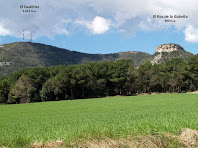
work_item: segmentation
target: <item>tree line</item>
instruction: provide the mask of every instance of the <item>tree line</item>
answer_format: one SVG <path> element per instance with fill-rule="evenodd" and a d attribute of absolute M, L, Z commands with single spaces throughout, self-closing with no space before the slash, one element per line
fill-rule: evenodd
<path fill-rule="evenodd" d="M 26 68 L 14 73 L 10 77 L 0 76 L 0 103 L 26 103 L 47 101 L 64 100 L 91 98 L 120 95 L 136 95 L 142 93 L 150 93 L 155 92 L 164 93 L 168 92 L 172 93 L 174 92 L 179 93 L 183 92 L 194 91 L 198 89 L 198 55 L 193 55 L 187 62 L 180 58 L 175 58 L 159 65 L 155 64 L 153 65 L 148 61 L 136 68 L 132 60 L 121 60 L 106 62 L 97 62 L 85 64 L 64 66 L 42 67 Z"/>

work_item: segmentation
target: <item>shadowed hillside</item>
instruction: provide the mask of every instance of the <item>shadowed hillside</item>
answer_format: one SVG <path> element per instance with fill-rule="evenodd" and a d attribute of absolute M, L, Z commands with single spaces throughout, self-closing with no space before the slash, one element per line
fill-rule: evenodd
<path fill-rule="evenodd" d="M 5 44 L 0 46 L 0 75 L 5 75 L 10 74 L 13 72 L 26 67 L 38 67 L 58 65 L 64 65 L 79 64 L 86 63 L 94 61 L 105 61 L 121 59 L 133 59 L 134 61 L 135 66 L 137 66 L 144 62 L 146 60 L 151 58 L 151 55 L 147 53 L 139 52 L 126 52 L 110 54 L 92 54 L 82 53 L 74 51 L 70 51 L 65 49 L 59 48 L 52 46 L 47 45 L 38 43 L 24 42 L 13 42 L 15 43 Z"/>

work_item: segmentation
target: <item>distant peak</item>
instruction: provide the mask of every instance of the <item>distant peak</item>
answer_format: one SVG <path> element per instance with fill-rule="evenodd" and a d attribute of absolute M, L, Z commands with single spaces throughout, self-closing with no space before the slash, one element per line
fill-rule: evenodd
<path fill-rule="evenodd" d="M 180 46 L 180 45 L 172 43 L 168 44 L 164 44 L 160 45 L 156 48 L 156 52 L 160 52 L 158 53 L 165 52 L 170 52 L 180 50 L 184 50 L 183 47 Z"/>

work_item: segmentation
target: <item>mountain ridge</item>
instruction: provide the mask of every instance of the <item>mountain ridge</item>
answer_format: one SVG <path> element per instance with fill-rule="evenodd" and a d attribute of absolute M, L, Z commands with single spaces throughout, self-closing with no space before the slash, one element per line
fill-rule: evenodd
<path fill-rule="evenodd" d="M 167 60 L 175 57 L 179 57 L 184 58 L 186 61 L 192 54 L 183 50 L 168 52 L 168 54 L 165 52 L 156 52 L 152 55 L 148 53 L 144 52 L 136 51 L 130 51 L 114 53 L 106 54 L 94 54 L 79 52 L 57 47 L 50 45 L 46 45 L 41 43 L 23 42 L 14 42 L 12 43 L 0 45 L 0 75 L 5 75 L 10 74 L 23 68 L 30 67 L 38 67 L 36 66 L 46 67 L 58 65 L 65 65 L 82 64 L 92 62 L 97 62 L 114 60 L 125 59 L 131 59 L 134 61 L 134 65 L 137 67 L 141 64 L 148 60 L 152 62 L 150 63 L 157 64 L 163 62 Z"/>
<path fill-rule="evenodd" d="M 0 75 L 3 75 L 10 74 L 15 71 L 19 70 L 26 67 L 46 66 L 46 67 L 58 65 L 63 65 L 82 64 L 90 62 L 96 62 L 113 60 L 122 59 L 133 59 L 136 66 L 141 62 L 141 63 L 146 59 L 151 58 L 151 55 L 147 53 L 141 52 L 132 53 L 126 52 L 119 53 L 105 54 L 91 54 L 74 51 L 69 51 L 71 50 L 56 47 L 39 43 L 25 42 L 15 42 L 13 43 L 5 44 L 1 45 L 0 50 L 0 61 L 2 65 L 1 67 L 0 65 Z M 5 62 L 9 62 L 11 64 L 7 65 L 6 66 Z"/>

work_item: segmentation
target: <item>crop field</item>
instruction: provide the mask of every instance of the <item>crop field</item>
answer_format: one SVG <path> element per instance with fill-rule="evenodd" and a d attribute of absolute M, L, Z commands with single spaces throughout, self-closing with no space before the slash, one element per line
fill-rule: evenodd
<path fill-rule="evenodd" d="M 184 128 L 188 128 L 196 130 L 198 129 L 198 94 L 157 94 L 155 95 L 119 97 L 113 97 L 92 99 L 60 101 L 54 102 L 48 102 L 12 105 L 0 105 L 0 146 L 17 147 L 25 146 L 36 141 L 41 141 L 46 142 L 51 141 L 62 140 L 66 143 L 80 139 L 92 138 L 94 139 L 106 137 L 111 138 L 118 138 L 122 137 L 144 135 L 156 133 L 166 133 L 177 134 Z"/>

